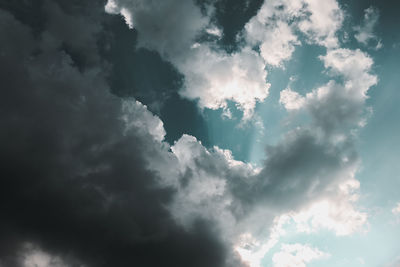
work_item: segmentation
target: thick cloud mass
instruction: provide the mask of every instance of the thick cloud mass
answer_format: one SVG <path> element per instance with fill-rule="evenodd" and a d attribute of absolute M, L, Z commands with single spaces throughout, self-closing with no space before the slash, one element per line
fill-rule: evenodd
<path fill-rule="evenodd" d="M 0 150 L 2 177 L 0 181 L 0 208 L 2 212 L 0 224 L 0 265 L 9 267 L 18 266 L 28 266 L 34 260 L 25 258 L 32 254 L 43 261 L 43 256 L 35 252 L 37 247 L 70 266 L 224 266 L 225 248 L 206 223 L 196 219 L 190 232 L 178 226 L 164 207 L 171 199 L 174 191 L 156 186 L 157 175 L 147 169 L 143 156 L 155 149 L 161 150 L 160 142 L 164 135 L 161 121 L 148 112 L 144 106 L 137 102 L 126 102 L 122 105 L 120 100 L 110 94 L 105 78 L 107 69 L 98 57 L 95 37 L 98 32 L 100 25 L 89 17 L 72 14 L 62 8 L 66 3 L 46 3 L 42 6 L 46 21 L 45 27 L 35 36 L 31 27 L 19 21 L 8 11 L 0 10 L 1 54 L 0 76 L 2 80 Z M 84 48 L 83 59 L 97 64 L 86 64 L 82 71 L 65 46 Z M 84 36 L 81 40 L 68 35 L 73 31 Z"/>

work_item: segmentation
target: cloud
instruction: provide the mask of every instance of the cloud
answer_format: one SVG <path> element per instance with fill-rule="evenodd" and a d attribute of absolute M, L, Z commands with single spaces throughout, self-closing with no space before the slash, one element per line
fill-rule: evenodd
<path fill-rule="evenodd" d="M 223 240 L 235 248 L 245 261 L 252 262 L 252 266 L 256 266 L 265 253 L 276 244 L 279 235 L 274 235 L 275 220 L 285 214 L 290 214 L 300 230 L 310 232 L 323 228 L 334 231 L 339 235 L 348 235 L 361 229 L 366 222 L 366 214 L 355 209 L 354 204 L 357 200 L 356 190 L 360 184 L 353 178 L 358 166 L 358 159 L 353 148 L 347 143 L 339 146 L 320 138 L 312 130 L 300 129 L 289 133 L 279 144 L 267 149 L 267 159 L 261 169 L 232 159 L 231 152 L 217 148 L 205 149 L 195 137 L 184 135 L 171 147 L 172 159 L 179 168 L 179 174 L 161 173 L 161 177 L 166 180 L 180 177 L 180 181 L 173 183 L 177 191 L 169 208 L 176 221 L 189 230 L 193 224 L 193 218 L 200 217 L 212 222 L 221 234 Z M 326 213 L 318 212 L 323 208 Z M 268 235 L 271 239 L 267 240 Z"/>
<path fill-rule="evenodd" d="M 280 92 L 280 98 L 279 102 L 288 110 L 296 110 L 300 109 L 304 106 L 305 102 L 305 98 L 296 92 L 291 90 L 290 88 L 286 88 Z"/>
<path fill-rule="evenodd" d="M 322 3 L 312 0 L 298 0 L 294 1 L 280 0 L 265 1 L 257 14 L 245 25 L 245 37 L 247 42 L 251 45 L 260 45 L 260 51 L 267 64 L 277 67 L 282 66 L 283 62 L 289 60 L 297 45 L 301 44 L 295 32 L 300 31 L 306 35 L 308 42 L 324 46 L 330 48 L 337 47 L 339 44 L 335 33 L 340 29 L 343 19 L 343 12 L 335 0 L 330 0 Z"/>
<path fill-rule="evenodd" d="M 283 23 L 278 23 L 276 28 L 271 31 L 266 37 L 264 41 L 260 47 L 261 55 L 267 64 L 274 66 L 278 66 L 283 63 L 281 62 L 290 58 L 295 49 L 294 45 L 300 44 L 297 39 L 297 38 L 292 32 L 288 25 Z M 279 38 L 274 38 L 274 36 L 279 36 Z"/>
<path fill-rule="evenodd" d="M 209 22 L 209 18 L 201 13 L 200 8 L 195 5 L 194 1 L 170 0 L 161 2 L 138 0 L 133 1 L 125 0 L 109 0 L 105 6 L 105 12 L 113 14 L 120 14 L 128 21 L 128 25 L 138 31 L 138 47 L 144 47 L 159 52 L 161 56 L 174 63 L 184 58 L 187 52 L 195 41 L 198 34 L 208 26 Z"/>
<path fill-rule="evenodd" d="M 374 32 L 374 30 L 379 20 L 379 10 L 372 6 L 364 10 L 364 16 L 362 24 L 360 26 L 354 27 L 356 34 L 353 36 L 357 39 L 356 40 L 362 44 L 367 45 L 370 41 L 374 40 L 377 42 L 376 45 L 376 49 L 380 49 L 382 46 L 381 40 L 378 38 Z"/>
<path fill-rule="evenodd" d="M 346 79 L 345 86 L 346 90 L 351 90 L 355 95 L 356 98 L 363 99 L 366 97 L 366 93 L 371 86 L 375 85 L 378 81 L 376 76 L 370 73 L 373 62 L 372 58 L 367 54 L 358 49 L 354 50 L 346 49 L 340 48 L 342 49 L 337 49 L 328 51 L 326 55 L 319 58 L 324 61 L 324 66 L 332 71 L 334 75 L 340 75 Z"/>
<path fill-rule="evenodd" d="M 367 93 L 370 88 L 378 83 L 377 75 L 371 74 L 371 69 L 373 61 L 368 54 L 362 52 L 358 49 L 354 50 L 339 48 L 340 49 L 328 50 L 326 55 L 320 57 L 329 74 L 338 77 L 343 78 L 343 84 L 333 80 L 320 87 L 315 89 L 303 96 L 289 89 L 283 90 L 280 95 L 280 101 L 287 110 L 307 110 L 312 117 L 314 125 L 320 129 L 323 134 L 328 134 L 336 140 L 345 140 L 349 129 L 355 129 L 364 125 L 366 116 L 370 110 L 364 106 L 367 97 Z"/>
<path fill-rule="evenodd" d="M 282 14 L 278 14 L 283 17 L 276 22 L 272 21 L 272 14 L 268 14 L 267 12 L 272 12 L 278 7 L 271 6 L 273 2 L 268 1 L 262 6 L 258 14 L 249 21 L 245 26 L 245 37 L 247 42 L 251 45 L 256 45 L 260 47 L 261 56 L 267 64 L 276 67 L 283 67 L 283 62 L 290 59 L 292 54 L 295 50 L 295 46 L 300 44 L 297 37 L 293 32 L 292 28 L 288 25 L 287 18 Z"/>
<path fill-rule="evenodd" d="M 106 63 L 100 60 L 95 64 L 87 64 L 82 70 L 63 44 L 69 44 L 68 34 L 60 27 L 56 33 L 45 27 L 34 36 L 30 27 L 20 22 L 9 12 L 0 10 L 2 44 L 1 77 L 2 82 L 0 146 L 2 177 L 0 184 L 2 219 L 0 225 L 0 263 L 5 266 L 47 265 L 86 266 L 122 266 L 126 265 L 167 266 L 224 266 L 228 250 L 210 225 L 200 219 L 194 221 L 190 231 L 178 225 L 165 207 L 172 200 L 173 190 L 160 185 L 157 174 L 148 169 L 147 158 L 156 158 L 158 154 L 168 153 L 168 146 L 161 142 L 165 133 L 160 120 L 152 114 L 139 102 L 122 100 L 110 94 L 106 78 L 108 69 Z M 88 41 L 99 33 L 92 20 L 101 18 L 73 13 L 72 17 L 77 17 L 78 28 L 74 23 L 74 30 L 89 33 Z M 79 42 L 73 40 L 71 46 L 83 46 L 88 58 L 100 58 L 95 42 Z M 63 7 L 70 7 L 68 3 L 45 5 L 39 8 L 57 7 L 63 16 L 67 16 Z M 26 243 L 30 243 L 33 249 L 26 249 Z"/>
<path fill-rule="evenodd" d="M 262 102 L 267 95 L 269 85 L 265 83 L 266 73 L 264 69 L 265 65 L 281 66 L 282 62 L 289 59 L 297 42 L 293 29 L 299 29 L 306 33 L 309 41 L 328 47 L 327 55 L 320 57 L 331 75 L 344 77 L 345 83 L 341 84 L 333 80 L 303 97 L 290 89 L 281 92 L 281 102 L 290 110 L 306 109 L 313 118 L 312 124 L 295 129 L 286 134 L 277 145 L 268 147 L 266 151 L 267 157 L 261 169 L 238 162 L 233 167 L 231 156 L 218 148 L 206 149 L 194 136 L 184 135 L 171 147 L 172 154 L 166 154 L 154 163 L 150 163 L 151 169 L 160 175 L 162 183 L 173 186 L 176 192 L 169 208 L 175 220 L 188 229 L 193 225 L 193 218 L 200 217 L 214 223 L 225 240 L 233 246 L 239 242 L 244 232 L 259 242 L 252 251 L 257 251 L 263 242 L 261 236 L 267 236 L 275 218 L 282 214 L 297 211 L 304 211 L 315 203 L 329 202 L 333 210 L 322 219 L 310 215 L 307 220 L 313 218 L 315 226 L 329 228 L 340 234 L 349 234 L 359 229 L 366 222 L 366 214 L 354 210 L 352 198 L 356 196 L 349 193 L 347 201 L 339 202 L 344 193 L 341 187 L 350 181 L 354 182 L 354 175 L 359 163 L 350 131 L 359 127 L 364 118 L 366 92 L 377 80 L 376 76 L 369 74 L 372 60 L 362 51 L 337 48 L 338 42 L 335 35 L 342 22 L 342 13 L 336 1 L 331 1 L 324 7 L 313 1 L 296 2 L 277 1 L 265 3 L 256 16 L 245 26 L 245 38 L 251 45 L 260 45 L 261 55 L 246 47 L 229 55 L 208 43 L 193 43 L 188 50 L 182 49 L 181 55 L 174 57 L 172 52 L 166 52 L 168 59 L 185 75 L 185 87 L 180 93 L 191 99 L 197 99 L 201 108 L 226 109 L 226 100 L 231 100 L 239 104 L 246 118 L 250 117 L 257 100 Z M 270 45 L 263 55 L 262 46 L 267 49 L 269 34 L 268 30 L 285 32 L 282 39 L 277 41 L 276 46 Z M 319 23 L 323 17 L 330 18 L 329 23 Z M 294 18 L 300 19 L 294 25 L 289 23 Z M 165 166 L 180 166 L 175 171 Z M 350 220 L 346 226 L 339 226 L 346 220 Z M 346 212 L 347 216 L 339 216 L 339 212 Z M 162 53 L 160 47 L 153 48 Z"/>
<path fill-rule="evenodd" d="M 315 248 L 313 248 L 307 245 L 295 244 L 283 244 L 280 252 L 275 253 L 273 256 L 273 262 L 275 267 L 287 267 L 294 266 L 305 267 L 307 263 L 317 259 L 324 258 L 330 255 Z"/>
<path fill-rule="evenodd" d="M 281 216 L 274 218 L 273 224 L 270 229 L 269 240 L 260 244 L 258 240 L 254 238 L 251 234 L 246 233 L 241 236 L 238 245 L 235 249 L 237 250 L 244 262 L 248 264 L 252 267 L 260 267 L 262 263 L 262 260 L 269 251 L 272 248 L 278 244 L 280 238 L 286 234 L 284 227 L 288 220 L 288 216 Z"/>
<path fill-rule="evenodd" d="M 332 230 L 339 236 L 349 235 L 355 232 L 362 230 L 367 221 L 367 213 L 356 210 L 354 204 L 358 199 L 358 194 L 354 192 L 359 188 L 360 184 L 359 181 L 349 179 L 339 186 L 339 192 L 336 196 L 318 201 L 313 203 L 307 208 L 297 213 L 289 215 L 296 225 L 298 231 L 311 233 L 312 232 L 316 232 L 321 229 L 327 229 Z"/>
<path fill-rule="evenodd" d="M 129 27 L 138 30 L 138 47 L 142 47 L 156 51 L 165 59 L 172 63 L 184 77 L 184 87 L 179 91 L 181 95 L 189 99 L 198 100 L 199 108 L 218 109 L 226 110 L 229 101 L 235 102 L 238 108 L 243 111 L 243 121 L 251 118 L 257 102 L 262 102 L 267 98 L 270 85 L 266 80 L 267 76 L 266 66 L 283 67 L 283 63 L 291 58 L 295 48 L 300 42 L 294 32 L 298 29 L 307 35 L 308 41 L 328 47 L 338 47 L 336 32 L 340 27 L 343 19 L 342 12 L 336 0 L 331 0 L 322 5 L 315 1 L 308 0 L 288 1 L 284 0 L 266 1 L 255 16 L 246 24 L 243 34 L 245 43 L 236 51 L 230 54 L 222 50 L 214 41 L 202 41 L 201 36 L 207 33 L 211 35 L 221 36 L 222 32 L 213 22 L 214 13 L 212 4 L 206 5 L 202 10 L 191 1 L 171 0 L 161 3 L 140 1 L 110 0 L 105 7 L 106 12 L 113 14 L 122 14 Z M 252 51 L 257 46 L 260 52 Z M 172 17 L 171 10 L 175 10 Z"/>
<path fill-rule="evenodd" d="M 253 111 L 258 101 L 262 102 L 268 96 L 270 84 L 266 82 L 267 74 L 264 63 L 257 53 L 249 49 L 243 49 L 242 51 L 229 55 L 224 52 L 216 52 L 207 46 L 200 45 L 192 50 L 192 51 L 187 57 L 186 62 L 182 62 L 182 71 L 185 76 L 185 85 L 181 92 L 182 95 L 190 99 L 198 99 L 199 108 L 221 109 L 220 108 L 226 109 L 228 105 L 228 100 L 237 103 L 237 107 L 242 110 L 244 119 L 249 119 L 253 115 Z"/>
<path fill-rule="evenodd" d="M 344 16 L 342 11 L 339 6 L 338 2 L 335 0 L 331 0 L 322 2 L 317 0 L 305 0 L 306 12 L 310 13 L 309 17 L 299 22 L 299 29 L 303 32 L 309 37 L 311 41 L 328 48 L 333 48 L 339 45 L 336 35 L 336 31 L 341 28 Z"/>
<path fill-rule="evenodd" d="M 245 49 L 231 55 L 209 44 L 205 43 L 200 45 L 197 40 L 200 35 L 206 33 L 217 36 L 221 35 L 221 30 L 211 23 L 212 7 L 207 8 L 206 14 L 202 14 L 200 8 L 191 1 L 173 0 L 161 3 L 142 1 L 117 1 L 111 0 L 106 4 L 105 9 L 108 13 L 123 15 L 138 32 L 138 46 L 157 51 L 164 58 L 172 63 L 184 77 L 184 86 L 180 92 L 182 96 L 198 101 L 200 108 L 219 109 L 226 109 L 229 101 L 234 101 L 243 112 L 245 121 L 251 117 L 257 101 L 263 101 L 268 95 L 269 85 L 266 81 L 267 73 L 264 69 L 265 65 L 255 52 L 249 49 Z M 129 13 L 128 17 L 125 13 Z"/>
<path fill-rule="evenodd" d="M 392 213 L 396 215 L 399 214 L 400 214 L 400 203 L 396 203 L 398 204 L 392 209 Z"/>

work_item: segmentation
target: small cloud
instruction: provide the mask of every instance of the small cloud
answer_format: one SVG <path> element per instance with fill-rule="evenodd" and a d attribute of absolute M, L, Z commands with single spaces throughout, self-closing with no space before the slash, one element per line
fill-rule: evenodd
<path fill-rule="evenodd" d="M 375 35 L 374 30 L 374 29 L 378 22 L 379 18 L 379 10 L 376 8 L 372 6 L 364 10 L 364 18 L 362 24 L 359 26 L 353 27 L 356 32 L 354 36 L 356 40 L 362 44 L 367 45 L 372 41 L 376 41 L 377 43 L 375 47 L 376 51 L 377 50 L 383 47 L 382 41 Z"/>
<path fill-rule="evenodd" d="M 399 215 L 400 213 L 400 202 L 398 203 L 397 203 L 395 207 L 392 209 L 392 213 L 396 215 Z"/>
<path fill-rule="evenodd" d="M 279 102 L 288 110 L 297 110 L 302 108 L 305 104 L 305 98 L 296 92 L 291 90 L 290 88 L 286 88 L 280 92 L 280 97 Z"/>
<path fill-rule="evenodd" d="M 323 252 L 316 248 L 313 248 L 307 245 L 297 244 L 282 244 L 281 251 L 274 254 L 272 259 L 275 267 L 289 267 L 291 266 L 306 267 L 306 263 L 318 259 L 329 257 L 328 253 Z"/>
<path fill-rule="evenodd" d="M 381 49 L 383 46 L 383 44 L 381 40 L 379 40 L 375 48 L 377 50 Z"/>
<path fill-rule="evenodd" d="M 211 27 L 213 28 L 208 28 L 207 27 L 206 32 L 209 34 L 217 37 L 220 38 L 222 37 L 222 33 L 221 29 L 220 29 L 216 27 Z"/>
<path fill-rule="evenodd" d="M 221 117 L 224 119 L 232 119 L 232 113 L 230 109 L 228 108 L 224 108 L 222 112 Z"/>

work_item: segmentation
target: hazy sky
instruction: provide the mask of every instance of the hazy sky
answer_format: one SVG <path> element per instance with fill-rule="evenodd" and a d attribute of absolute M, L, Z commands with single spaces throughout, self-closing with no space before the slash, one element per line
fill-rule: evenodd
<path fill-rule="evenodd" d="M 400 154 L 400 75 L 400 31 L 399 4 L 394 1 L 336 0 L 96 0 L 89 1 L 66 0 L 0 0 L 0 77 L 2 94 L 0 98 L 0 267 L 160 267 L 246 267 L 339 266 L 400 267 Z"/>

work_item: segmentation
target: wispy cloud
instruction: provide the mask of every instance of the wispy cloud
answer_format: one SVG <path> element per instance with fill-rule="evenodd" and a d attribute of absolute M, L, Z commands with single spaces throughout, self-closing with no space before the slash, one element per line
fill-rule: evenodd
<path fill-rule="evenodd" d="M 376 41 L 375 48 L 375 49 L 379 49 L 383 46 L 382 42 L 379 37 L 375 34 L 375 28 L 378 23 L 379 19 L 379 10 L 372 6 L 364 10 L 364 16 L 362 24 L 359 26 L 354 27 L 354 29 L 356 33 L 354 36 L 358 42 L 363 43 L 361 44 L 368 45 L 372 40 Z"/>

